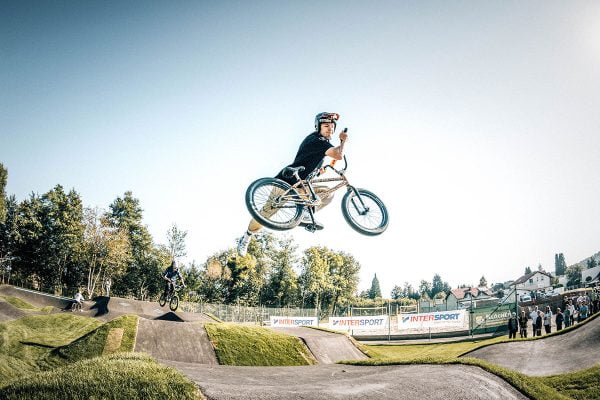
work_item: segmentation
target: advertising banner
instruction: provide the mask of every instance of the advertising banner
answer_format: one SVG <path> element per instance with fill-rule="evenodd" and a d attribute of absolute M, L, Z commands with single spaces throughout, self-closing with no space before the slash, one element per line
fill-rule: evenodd
<path fill-rule="evenodd" d="M 420 329 L 448 327 L 461 327 L 465 326 L 467 317 L 467 310 L 453 310 L 451 311 L 446 311 L 417 314 L 409 314 L 399 315 L 398 320 L 398 330 L 411 329 Z"/>
<path fill-rule="evenodd" d="M 270 316 L 270 325 L 273 327 L 284 327 L 307 326 L 312 326 L 317 327 L 317 317 L 296 317 Z"/>
<path fill-rule="evenodd" d="M 357 330 L 376 330 L 387 329 L 389 322 L 389 317 L 386 315 L 380 315 L 378 316 L 368 316 L 346 317 L 329 317 L 329 329 L 344 331 Z"/>

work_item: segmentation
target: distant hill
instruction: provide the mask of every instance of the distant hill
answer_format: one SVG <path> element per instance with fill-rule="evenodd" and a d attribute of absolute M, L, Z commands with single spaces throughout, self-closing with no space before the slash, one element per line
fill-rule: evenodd
<path fill-rule="evenodd" d="M 600 266 L 600 251 L 595 254 L 579 262 L 572 265 L 573 266 L 582 266 L 583 270 L 587 268 L 587 262 L 593 258 Z"/>

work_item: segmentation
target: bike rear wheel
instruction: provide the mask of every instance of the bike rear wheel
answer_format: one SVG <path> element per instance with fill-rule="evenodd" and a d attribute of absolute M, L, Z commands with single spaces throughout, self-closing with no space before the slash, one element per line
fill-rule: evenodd
<path fill-rule="evenodd" d="M 167 301 L 167 299 L 164 293 L 162 294 L 161 295 L 159 299 L 159 304 L 161 307 L 165 306 L 165 305 Z"/>
<path fill-rule="evenodd" d="M 343 215 L 348 224 L 359 233 L 370 236 L 375 236 L 382 233 L 387 229 L 389 217 L 387 210 L 383 202 L 373 193 L 365 189 L 358 189 L 350 188 L 343 198 L 341 205 Z"/>
<path fill-rule="evenodd" d="M 177 295 L 173 295 L 169 303 L 169 307 L 171 311 L 176 311 L 178 307 L 179 303 L 179 299 Z"/>
<path fill-rule="evenodd" d="M 300 197 L 296 191 L 287 183 L 281 180 L 273 178 L 261 178 L 252 183 L 247 189 L 245 199 L 248 210 L 254 219 L 262 225 L 274 230 L 288 230 L 297 226 L 301 222 L 303 206 L 296 202 Z"/>

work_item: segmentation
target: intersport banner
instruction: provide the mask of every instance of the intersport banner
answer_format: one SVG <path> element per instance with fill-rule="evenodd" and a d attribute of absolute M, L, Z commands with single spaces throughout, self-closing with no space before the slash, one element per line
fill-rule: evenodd
<path fill-rule="evenodd" d="M 355 330 L 380 330 L 388 327 L 389 319 L 387 315 L 381 315 L 377 316 L 367 316 L 345 317 L 329 317 L 329 329 L 344 331 Z"/>
<path fill-rule="evenodd" d="M 398 330 L 409 329 L 437 328 L 439 327 L 461 327 L 465 325 L 467 314 L 467 310 L 453 310 L 451 311 L 447 311 L 427 313 L 417 314 L 404 314 L 398 316 Z"/>
<path fill-rule="evenodd" d="M 317 317 L 296 317 L 270 316 L 270 325 L 273 327 L 283 327 L 306 326 L 317 326 Z"/>

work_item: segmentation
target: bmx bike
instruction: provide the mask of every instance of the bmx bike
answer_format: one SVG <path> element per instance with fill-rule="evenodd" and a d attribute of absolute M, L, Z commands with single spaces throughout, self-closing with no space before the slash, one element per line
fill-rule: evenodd
<path fill-rule="evenodd" d="M 169 309 L 172 311 L 176 311 L 178 307 L 179 303 L 179 291 L 185 286 L 179 285 L 173 283 L 172 288 L 168 294 L 162 293 L 159 299 L 159 304 L 162 308 L 168 301 L 169 305 Z"/>
<path fill-rule="evenodd" d="M 81 303 L 77 301 L 73 301 L 71 305 L 71 311 L 74 312 L 81 312 L 82 310 L 82 303 Z"/>
<path fill-rule="evenodd" d="M 276 178 L 261 178 L 255 181 L 248 187 L 245 197 L 246 205 L 253 218 L 263 225 L 274 230 L 289 230 L 299 225 L 303 218 L 303 214 L 308 213 L 311 222 L 306 225 L 307 230 L 314 232 L 317 228 L 314 218 L 314 213 L 317 207 L 322 204 L 321 196 L 326 197 L 344 186 L 348 189 L 341 202 L 341 211 L 347 223 L 356 231 L 364 235 L 373 236 L 379 235 L 387 229 L 389 218 L 388 212 L 383 202 L 373 193 L 365 189 L 355 187 L 350 184 L 345 174 L 349 163 L 344 155 L 344 168 L 339 170 L 335 168 L 336 159 L 322 168 L 318 168 L 311 172 L 303 181 L 297 173 L 304 171 L 304 167 L 286 167 L 283 172 L 286 177 L 295 177 L 297 182 L 291 185 L 284 181 Z M 326 182 L 339 182 L 334 186 L 317 193 L 313 184 Z M 318 177 L 329 169 L 336 173 L 338 177 L 326 178 Z"/>

